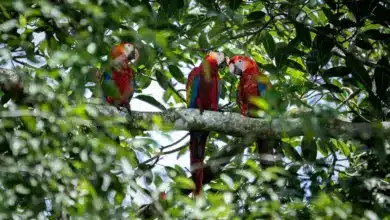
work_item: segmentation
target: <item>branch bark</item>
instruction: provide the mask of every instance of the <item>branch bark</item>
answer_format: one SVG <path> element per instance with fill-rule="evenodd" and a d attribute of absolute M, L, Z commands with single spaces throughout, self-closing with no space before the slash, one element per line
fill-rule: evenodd
<path fill-rule="evenodd" d="M 270 119 L 249 118 L 233 112 L 219 112 L 205 111 L 202 115 L 197 109 L 170 109 L 163 112 L 139 112 L 133 111 L 131 116 L 125 112 L 119 111 L 115 108 L 110 106 L 95 106 L 101 115 L 109 117 L 115 116 L 127 118 L 126 127 L 134 129 L 147 130 L 154 129 L 153 117 L 160 117 L 164 126 L 163 130 L 194 130 L 213 131 L 240 137 L 246 137 L 250 136 L 274 138 L 280 138 L 283 136 L 299 136 L 304 135 L 307 130 L 314 132 L 316 136 L 321 136 L 325 135 L 345 139 L 354 139 L 365 140 L 377 134 L 379 127 L 385 135 L 390 135 L 390 122 L 366 123 L 353 123 L 334 118 L 329 118 L 329 116 L 317 116 L 308 112 L 304 112 L 296 117 L 295 118 L 288 114 L 282 115 L 278 117 Z"/>
<path fill-rule="evenodd" d="M 266 119 L 251 118 L 245 117 L 237 113 L 227 112 L 216 112 L 206 111 L 201 115 L 198 110 L 192 109 L 172 109 L 161 112 L 139 112 L 133 111 L 131 116 L 126 112 L 118 111 L 115 107 L 103 105 L 88 105 L 87 110 L 97 109 L 101 116 L 114 117 L 123 117 L 127 118 L 126 127 L 135 129 L 146 130 L 155 129 L 153 119 L 157 116 L 161 118 L 164 130 L 196 130 L 213 131 L 228 134 L 233 136 L 246 137 L 250 136 L 274 138 L 280 138 L 283 136 L 302 136 L 308 128 L 310 132 L 314 132 L 316 136 L 321 136 L 326 135 L 331 137 L 366 140 L 377 134 L 379 128 L 384 135 L 390 135 L 390 122 L 366 123 L 353 123 L 334 118 L 327 116 L 322 117 L 309 112 L 295 114 L 299 117 L 293 117 L 291 115 L 282 115 L 276 118 Z M 14 71 L 0 68 L 0 76 L 7 78 L 12 81 L 18 81 L 18 79 L 12 79 L 18 74 Z M 11 117 L 3 112 L 0 117 Z M 31 117 L 35 114 L 31 112 Z"/>

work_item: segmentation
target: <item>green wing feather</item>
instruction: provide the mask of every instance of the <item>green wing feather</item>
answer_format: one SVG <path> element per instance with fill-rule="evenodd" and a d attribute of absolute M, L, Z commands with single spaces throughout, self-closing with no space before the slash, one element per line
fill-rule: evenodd
<path fill-rule="evenodd" d="M 120 97 L 120 93 L 119 89 L 116 85 L 115 83 L 111 78 L 111 74 L 107 73 L 104 73 L 102 78 L 102 89 L 105 97 L 110 96 L 114 98 L 115 99 L 119 99 Z"/>

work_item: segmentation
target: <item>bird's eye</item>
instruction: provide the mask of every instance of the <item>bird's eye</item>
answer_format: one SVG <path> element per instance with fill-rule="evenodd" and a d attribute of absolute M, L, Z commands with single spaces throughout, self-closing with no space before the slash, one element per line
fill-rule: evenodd
<path fill-rule="evenodd" d="M 242 63 L 242 60 L 239 60 L 240 63 Z"/>

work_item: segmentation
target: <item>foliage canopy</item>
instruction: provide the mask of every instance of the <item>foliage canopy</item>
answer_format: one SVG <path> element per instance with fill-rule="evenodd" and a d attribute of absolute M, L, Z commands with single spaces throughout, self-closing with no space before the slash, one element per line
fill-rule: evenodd
<path fill-rule="evenodd" d="M 114 218 L 136 217 L 139 209 L 136 199 L 145 196 L 154 199 L 147 214 L 169 218 L 242 218 L 345 219 L 350 218 L 383 219 L 390 218 L 389 140 L 378 125 L 376 136 L 351 140 L 330 135 L 314 117 L 337 118 L 353 122 L 375 123 L 388 120 L 390 112 L 390 68 L 389 59 L 390 31 L 390 6 L 387 1 L 329 0 L 256 1 L 246 0 L 50 0 L 3 0 L 0 4 L 0 66 L 9 68 L 20 75 L 24 86 L 24 93 L 31 99 L 29 106 L 6 93 L 0 94 L 3 105 L 11 98 L 16 104 L 8 103 L 0 108 L 0 218 L 55 218 L 67 216 L 105 219 Z M 169 154 L 168 147 L 172 147 L 179 157 L 185 155 L 188 143 L 182 146 L 163 146 L 146 131 L 126 128 L 121 117 L 102 117 L 88 102 L 95 102 L 102 96 L 93 84 L 93 72 L 98 68 L 108 68 L 107 55 L 112 45 L 121 41 L 133 42 L 140 50 L 141 58 L 135 65 L 137 88 L 135 98 L 163 110 L 176 107 L 184 107 L 183 90 L 189 69 L 197 65 L 208 50 L 221 50 L 227 55 L 242 54 L 251 56 L 265 72 L 284 101 L 279 113 L 304 107 L 311 112 L 299 116 L 308 118 L 304 137 L 291 137 L 284 135 L 282 148 L 278 150 L 283 159 L 277 166 L 264 170 L 260 168 L 251 142 L 243 138 L 213 132 L 207 150 L 209 164 L 218 171 L 206 188 L 204 200 L 194 201 L 182 192 L 194 186 L 184 168 L 174 164 L 157 169 L 159 154 Z M 222 96 L 224 111 L 237 111 L 235 86 L 238 80 L 226 70 L 221 71 L 223 86 Z M 163 89 L 162 99 L 155 98 L 160 94 L 142 94 L 147 88 L 156 83 Z M 171 128 L 156 117 L 153 122 L 163 135 L 169 135 Z M 158 199 L 159 191 L 168 191 L 167 200 L 160 203 Z M 113 139 L 119 135 L 126 139 L 119 146 Z M 85 89 L 93 90 L 92 98 L 85 98 Z M 94 125 L 102 125 L 104 132 L 98 132 Z M 227 145 L 235 149 L 229 152 Z"/>

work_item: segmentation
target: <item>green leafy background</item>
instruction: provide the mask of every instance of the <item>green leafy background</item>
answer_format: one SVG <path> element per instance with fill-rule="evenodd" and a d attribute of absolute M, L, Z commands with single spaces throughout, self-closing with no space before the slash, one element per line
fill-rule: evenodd
<path fill-rule="evenodd" d="M 196 202 L 182 192 L 194 186 L 187 169 L 174 163 L 161 165 L 158 160 L 160 154 L 177 153 L 177 157 L 188 157 L 188 138 L 173 146 L 163 146 L 162 139 L 174 142 L 186 134 L 170 132 L 171 128 L 156 117 L 153 122 L 160 131 L 157 137 L 148 132 L 122 127 L 123 118 L 100 116 L 87 102 L 99 102 L 101 95 L 93 84 L 93 72 L 98 68 L 107 68 L 107 55 L 112 45 L 121 41 L 133 42 L 139 49 L 142 58 L 134 65 L 138 87 L 131 105 L 136 109 L 142 105 L 142 111 L 163 110 L 176 107 L 185 107 L 184 90 L 187 75 L 209 50 L 223 51 L 226 55 L 243 54 L 251 56 L 269 77 L 282 101 L 277 113 L 290 112 L 302 107 L 312 110 L 309 116 L 337 117 L 347 121 L 373 123 L 388 120 L 390 110 L 390 71 L 389 56 L 390 34 L 390 7 L 388 1 L 314 0 L 272 1 L 228 0 L 111 0 L 37 0 L 19 1 L 3 0 L 0 4 L 0 66 L 11 69 L 22 76 L 25 95 L 34 100 L 31 106 L 18 102 L 6 103 L 10 97 L 3 92 L 0 123 L 0 218 L 49 219 L 72 217 L 105 219 L 110 218 L 161 217 L 178 219 L 189 218 L 213 218 L 243 219 L 263 218 L 326 219 L 389 219 L 389 144 L 379 127 L 374 138 L 354 140 L 334 138 L 324 131 L 322 136 L 312 131 L 322 131 L 321 123 L 308 120 L 304 137 L 283 137 L 283 145 L 279 152 L 283 157 L 278 167 L 261 170 L 250 143 L 229 155 L 223 153 L 227 146 L 235 143 L 237 139 L 230 136 L 213 132 L 208 143 L 206 160 L 225 161 L 214 166 L 221 166 L 218 174 L 205 188 L 204 198 Z M 235 103 L 235 87 L 238 80 L 225 69 L 220 73 L 223 84 L 222 105 L 225 111 L 239 111 Z M 167 200 L 159 202 L 158 195 L 161 190 L 168 193 Z M 147 198 L 152 205 L 140 207 L 139 198 Z M 117 135 L 124 138 L 120 146 L 113 140 Z M 102 125 L 104 132 L 98 131 L 92 125 Z"/>

